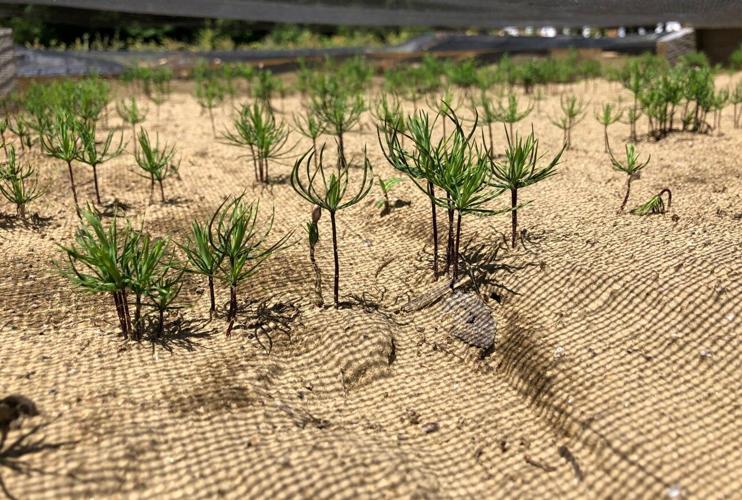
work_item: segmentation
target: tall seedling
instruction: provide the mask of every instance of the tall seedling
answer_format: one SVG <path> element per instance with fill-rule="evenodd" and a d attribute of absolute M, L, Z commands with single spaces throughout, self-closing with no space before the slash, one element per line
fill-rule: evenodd
<path fill-rule="evenodd" d="M 430 160 L 421 164 L 428 169 L 423 176 L 445 191 L 446 196 L 434 196 L 430 198 L 439 206 L 446 207 L 449 212 L 449 261 L 452 267 L 451 288 L 454 288 L 458 278 L 460 255 L 460 247 L 462 227 L 462 217 L 467 214 L 492 215 L 503 212 L 488 209 L 484 206 L 499 195 L 501 191 L 491 189 L 488 182 L 489 177 L 490 152 L 477 147 L 474 137 L 477 126 L 477 116 L 471 131 L 465 132 L 461 121 L 453 109 L 447 108 L 446 115 L 454 127 L 453 131 L 434 146 L 426 139 L 419 143 L 413 138 L 416 147 L 422 156 Z M 410 178 L 424 192 L 426 187 L 415 178 Z"/>
<path fill-rule="evenodd" d="M 336 215 L 338 211 L 354 205 L 361 201 L 369 192 L 373 184 L 373 173 L 368 157 L 364 153 L 363 176 L 352 196 L 349 192 L 349 169 L 345 164 L 337 166 L 334 172 L 327 173 L 330 169 L 325 164 L 323 160 L 324 146 L 320 149 L 318 160 L 314 168 L 313 156 L 317 154 L 316 150 L 310 149 L 297 160 L 292 170 L 291 179 L 292 186 L 299 195 L 313 205 L 329 212 L 332 231 L 333 254 L 334 260 L 334 307 L 339 308 L 339 277 L 340 273 L 337 234 Z"/>
<path fill-rule="evenodd" d="M 492 179 L 491 183 L 493 187 L 502 190 L 509 190 L 511 195 L 511 244 L 514 249 L 517 243 L 517 227 L 518 191 L 521 189 L 541 181 L 553 175 L 567 144 L 563 145 L 562 150 L 546 165 L 538 168 L 538 164 L 544 156 L 539 156 L 538 151 L 539 145 L 533 131 L 524 140 L 516 134 L 512 141 L 509 134 L 507 135 L 508 143 L 505 162 L 492 161 L 491 166 Z"/>
<path fill-rule="evenodd" d="M 431 123 L 428 113 L 419 110 L 406 120 L 408 133 L 414 147 L 413 152 L 408 152 L 402 145 L 403 132 L 387 126 L 377 128 L 378 140 L 385 158 L 394 168 L 410 177 L 419 180 L 414 184 L 419 187 L 424 183 L 423 191 L 430 200 L 431 206 L 432 238 L 433 244 L 433 267 L 434 277 L 438 278 L 438 230 L 435 185 L 430 177 L 430 172 L 435 170 L 435 157 L 425 153 L 434 150 L 432 136 L 435 125 L 435 120 Z"/>

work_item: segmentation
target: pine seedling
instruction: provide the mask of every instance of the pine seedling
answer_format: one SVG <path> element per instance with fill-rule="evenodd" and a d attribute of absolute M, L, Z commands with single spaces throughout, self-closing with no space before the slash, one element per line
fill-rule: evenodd
<path fill-rule="evenodd" d="M 62 109 L 57 109 L 50 127 L 46 132 L 40 136 L 42 148 L 46 155 L 64 161 L 68 167 L 68 171 L 76 212 L 78 217 L 81 215 L 72 168 L 72 162 L 79 157 L 80 147 L 78 131 L 80 127 L 74 117 L 69 111 Z"/>
<path fill-rule="evenodd" d="M 377 176 L 379 187 L 382 193 L 383 197 L 376 202 L 375 206 L 382 209 L 381 216 L 391 213 L 391 204 L 389 196 L 389 192 L 397 185 L 401 182 L 401 179 L 394 177 L 383 179 L 379 176 Z"/>
<path fill-rule="evenodd" d="M 17 216 L 24 221 L 26 220 L 26 206 L 31 202 L 41 197 L 44 193 L 38 186 L 38 176 L 36 171 L 30 164 L 22 165 L 20 159 L 16 157 L 16 152 L 13 145 L 8 145 L 6 162 L 0 165 L 0 194 L 8 201 L 16 206 Z"/>
<path fill-rule="evenodd" d="M 168 240 L 151 238 L 149 234 L 141 232 L 132 232 L 130 250 L 126 255 L 124 265 L 127 287 L 134 293 L 135 305 L 133 324 L 135 333 L 134 337 L 138 342 L 142 339 L 144 331 L 144 324 L 142 312 L 143 300 L 151 291 L 153 286 L 159 279 L 161 275 L 166 256 Z"/>
<path fill-rule="evenodd" d="M 714 96 L 710 100 L 710 108 L 713 113 L 713 127 L 717 133 L 721 133 L 721 120 L 723 108 L 727 105 L 730 99 L 730 95 L 729 91 L 725 89 L 722 89 L 712 95 Z"/>
<path fill-rule="evenodd" d="M 64 267 L 57 265 L 61 272 L 75 285 L 90 293 L 110 293 L 113 297 L 122 334 L 126 340 L 133 334 L 127 296 L 127 287 L 128 277 L 126 267 L 132 247 L 131 233 L 128 227 L 120 231 L 115 217 L 107 228 L 103 226 L 100 216 L 89 208 L 81 211 L 82 225 L 76 233 L 74 243 L 70 246 L 59 246 L 64 252 L 68 262 Z"/>
<path fill-rule="evenodd" d="M 647 166 L 651 159 L 651 156 L 648 156 L 646 161 L 642 163 L 639 160 L 638 153 L 637 153 L 633 144 L 626 144 L 625 149 L 626 157 L 626 161 L 622 163 L 615 158 L 610 150 L 609 150 L 612 166 L 614 170 L 627 174 L 626 191 L 619 212 L 623 212 L 627 203 L 629 198 L 632 180 L 641 170 Z"/>
<path fill-rule="evenodd" d="M 742 81 L 738 82 L 730 96 L 730 100 L 733 106 L 733 125 L 735 129 L 740 127 L 740 123 L 742 120 L 742 107 L 739 105 L 742 104 Z"/>
<path fill-rule="evenodd" d="M 109 160 L 120 155 L 124 149 L 123 134 L 120 135 L 118 142 L 114 141 L 114 132 L 110 131 L 102 142 L 98 143 L 96 140 L 96 128 L 95 122 L 90 123 L 81 123 L 79 129 L 80 146 L 78 150 L 76 160 L 91 167 L 93 171 L 94 184 L 97 204 L 101 204 L 98 175 L 97 167 Z"/>
<path fill-rule="evenodd" d="M 9 124 L 7 118 L 0 118 L 0 140 L 2 143 L 2 147 L 5 152 L 7 157 L 8 145 L 6 137 L 6 133 L 8 129 Z"/>
<path fill-rule="evenodd" d="M 350 95 L 335 85 L 329 85 L 327 91 L 318 96 L 314 96 L 311 106 L 313 110 L 329 131 L 337 137 L 338 149 L 338 166 L 346 167 L 347 163 L 344 142 L 344 135 L 354 127 L 359 121 L 361 114 L 364 110 L 364 103 L 360 94 Z"/>
<path fill-rule="evenodd" d="M 308 138 L 312 141 L 312 146 L 315 150 L 317 146 L 317 140 L 324 132 L 325 134 L 327 124 L 321 121 L 314 111 L 310 108 L 306 108 L 303 114 L 298 115 L 294 115 L 294 121 L 297 131 L 302 135 Z"/>
<path fill-rule="evenodd" d="M 272 99 L 276 92 L 282 91 L 282 87 L 281 82 L 278 78 L 274 76 L 270 70 L 260 70 L 255 72 L 255 77 L 252 89 L 253 96 L 261 102 L 271 113 L 273 112 Z"/>
<path fill-rule="evenodd" d="M 270 246 L 267 241 L 273 227 L 274 213 L 270 218 L 264 231 L 259 230 L 257 219 L 259 210 L 258 202 L 245 204 L 242 195 L 231 200 L 225 199 L 214 214 L 210 222 L 208 232 L 210 244 L 217 254 L 223 256 L 219 266 L 224 280 L 230 288 L 230 297 L 226 335 L 230 337 L 237 314 L 237 293 L 239 285 L 257 272 L 261 264 L 268 258 L 286 245 L 291 233 L 286 234 Z"/>
<path fill-rule="evenodd" d="M 471 106 L 473 111 L 479 118 L 479 123 L 483 126 L 487 127 L 489 141 L 489 145 L 484 145 L 489 149 L 490 153 L 494 151 L 493 129 L 491 125 L 501 120 L 501 112 L 495 106 L 484 91 L 480 93 L 478 100 L 472 99 Z"/>
<path fill-rule="evenodd" d="M 405 118 L 399 100 L 385 93 L 382 93 L 375 108 L 371 113 L 375 120 L 380 123 L 382 127 L 405 132 Z"/>
<path fill-rule="evenodd" d="M 175 262 L 174 257 L 170 256 L 167 262 L 162 261 L 161 266 L 146 293 L 146 297 L 150 306 L 156 310 L 158 319 L 156 333 L 156 337 L 160 337 L 164 331 L 164 317 L 166 312 L 175 308 L 173 305 L 180 293 L 183 285 L 182 279 L 183 273 L 182 269 L 178 270 Z"/>
<path fill-rule="evenodd" d="M 288 127 L 283 123 L 277 121 L 273 113 L 263 105 L 257 102 L 252 105 L 243 105 L 233 124 L 234 131 L 228 130 L 223 133 L 222 137 L 229 144 L 250 149 L 253 160 L 256 180 L 261 183 L 269 184 L 269 160 L 281 158 L 288 154 L 292 148 L 286 149 L 289 133 Z"/>
<path fill-rule="evenodd" d="M 508 141 L 505 162 L 491 161 L 491 171 L 492 175 L 491 186 L 501 190 L 509 190 L 511 195 L 511 244 L 514 249 L 517 243 L 517 228 L 518 194 L 519 190 L 541 181 L 553 175 L 563 153 L 566 148 L 565 143 L 560 152 L 545 166 L 539 167 L 538 164 L 544 156 L 538 153 L 539 142 L 532 129 L 530 133 L 524 140 L 516 134 L 512 139 L 506 131 Z"/>
<path fill-rule="evenodd" d="M 453 109 L 449 108 L 445 113 L 455 128 L 451 134 L 443 139 L 431 150 L 429 141 L 415 144 L 423 156 L 430 160 L 424 163 L 429 169 L 423 176 L 445 191 L 446 197 L 434 197 L 433 201 L 439 206 L 446 207 L 449 212 L 449 262 L 452 266 L 451 289 L 455 287 L 458 278 L 462 224 L 462 216 L 469 214 L 487 216 L 505 212 L 486 208 L 486 204 L 501 194 L 501 190 L 491 190 L 489 183 L 491 154 L 487 151 L 478 148 L 473 138 L 478 125 L 476 115 L 471 131 L 465 132 L 461 121 Z M 424 191 L 425 187 L 415 178 L 410 178 L 417 184 L 419 189 Z"/>
<path fill-rule="evenodd" d="M 608 127 L 620 120 L 623 114 L 623 110 L 619 107 L 611 103 L 604 103 L 599 114 L 596 110 L 594 115 L 596 120 L 603 126 L 604 134 L 604 152 L 609 152 L 609 144 Z"/>
<path fill-rule="evenodd" d="M 192 221 L 191 234 L 184 244 L 179 246 L 187 257 L 188 265 L 185 269 L 188 272 L 202 275 L 207 277 L 210 302 L 210 318 L 216 310 L 214 279 L 224 256 L 216 251 L 211 245 L 207 225 L 203 225 L 197 221 Z"/>
<path fill-rule="evenodd" d="M 436 113 L 436 122 L 438 118 L 440 118 L 442 129 L 442 135 L 447 137 L 447 127 L 446 110 L 450 107 L 456 109 L 460 104 L 460 100 L 458 103 L 452 87 L 446 87 L 439 97 L 427 101 L 428 107 Z M 475 107 L 475 113 L 479 112 Z M 487 94 L 482 93 L 483 96 Z"/>
<path fill-rule="evenodd" d="M 369 192 L 373 184 L 373 171 L 364 150 L 363 177 L 352 195 L 349 191 L 350 186 L 349 173 L 350 169 L 345 164 L 337 166 L 334 172 L 328 173 L 329 169 L 323 161 L 324 145 L 319 152 L 317 166 L 313 168 L 313 158 L 317 153 L 315 149 L 310 149 L 306 152 L 296 161 L 292 170 L 291 179 L 292 186 L 299 195 L 311 204 L 329 212 L 332 231 L 333 254 L 334 260 L 334 307 L 339 308 L 339 281 L 340 273 L 338 249 L 336 217 L 337 212 L 354 205 L 361 201 Z"/>
<path fill-rule="evenodd" d="M 572 145 L 571 135 L 574 127 L 584 118 L 587 105 L 573 95 L 568 97 L 562 96 L 560 99 L 560 104 L 563 115 L 556 119 L 551 119 L 552 123 L 563 131 L 563 141 L 567 149 L 571 149 Z"/>
<path fill-rule="evenodd" d="M 312 211 L 311 220 L 306 225 L 306 230 L 308 238 L 310 263 L 311 263 L 315 276 L 315 288 L 316 300 L 315 302 L 318 307 L 322 307 L 324 303 L 322 292 L 322 280 L 321 271 L 317 263 L 316 256 L 316 247 L 319 241 L 319 230 L 318 223 L 321 216 L 321 207 L 315 206 Z"/>
<path fill-rule="evenodd" d="M 160 145 L 158 134 L 153 145 L 146 130 L 142 127 L 139 132 L 138 141 L 140 146 L 139 150 L 135 153 L 135 159 L 139 167 L 147 174 L 144 176 L 150 178 L 151 183 L 150 190 L 150 202 L 153 196 L 155 182 L 158 183 L 161 196 L 161 202 L 165 203 L 165 198 L 163 185 L 163 181 L 178 172 L 178 164 L 174 163 L 175 151 L 175 145 L 168 146 L 167 143 Z"/>
<path fill-rule="evenodd" d="M 643 204 L 638 206 L 631 211 L 632 214 L 644 216 L 645 215 L 664 214 L 671 205 L 672 195 L 670 189 L 666 188 L 656 195 L 652 196 L 648 201 Z M 666 193 L 667 197 L 667 204 L 666 206 L 663 197 Z"/>
<path fill-rule="evenodd" d="M 18 139 L 21 146 L 21 150 L 31 149 L 33 142 L 32 130 L 27 120 L 24 117 L 16 115 L 13 119 L 8 119 L 7 123 L 7 127 Z M 0 130 L 2 137 L 4 143 L 4 131 Z"/>
<path fill-rule="evenodd" d="M 506 124 L 508 128 L 510 137 L 513 137 L 513 125 L 522 120 L 530 114 L 533 109 L 533 104 L 529 103 L 524 109 L 519 110 L 519 104 L 517 96 L 512 93 L 508 94 L 506 102 L 499 101 L 496 116 L 496 121 Z"/>
<path fill-rule="evenodd" d="M 108 104 L 110 96 L 110 88 L 107 82 L 96 76 L 81 80 L 73 85 L 69 97 L 71 100 L 67 109 L 73 110 L 80 119 L 87 124 L 95 124 L 99 119 L 101 114 Z"/>
<path fill-rule="evenodd" d="M 637 143 L 636 125 L 642 115 L 642 111 L 640 107 L 636 106 L 633 106 L 626 109 L 626 119 L 624 123 L 628 124 L 630 127 L 630 134 L 629 141 L 633 143 Z"/>
<path fill-rule="evenodd" d="M 168 99 L 171 93 L 172 69 L 165 67 L 153 69 L 150 77 L 144 81 L 144 93 L 156 107 L 156 118 L 159 123 L 160 116 L 160 108 Z"/>
<path fill-rule="evenodd" d="M 208 111 L 212 129 L 213 137 L 217 136 L 214 117 L 213 110 L 223 102 L 225 93 L 223 85 L 217 79 L 207 79 L 196 82 L 196 100 L 200 106 Z"/>
<path fill-rule="evenodd" d="M 116 103 L 116 110 L 121 119 L 127 124 L 131 126 L 132 132 L 132 141 L 134 145 L 134 154 L 137 154 L 137 137 L 136 126 L 144 122 L 147 114 L 147 108 L 139 106 L 136 99 L 132 96 L 129 100 L 121 100 Z"/>
<path fill-rule="evenodd" d="M 414 183 L 419 188 L 423 182 L 425 186 L 423 191 L 430 200 L 431 206 L 432 238 L 433 244 L 433 265 L 434 277 L 438 278 L 438 231 L 435 186 L 428 174 L 436 169 L 435 158 L 425 153 L 434 150 L 432 136 L 435 125 L 435 120 L 431 123 L 428 114 L 420 109 L 406 120 L 408 132 L 414 147 L 414 152 L 407 152 L 402 145 L 403 133 L 394 129 L 377 127 L 378 140 L 383 153 L 388 162 L 397 170 L 419 181 Z"/>

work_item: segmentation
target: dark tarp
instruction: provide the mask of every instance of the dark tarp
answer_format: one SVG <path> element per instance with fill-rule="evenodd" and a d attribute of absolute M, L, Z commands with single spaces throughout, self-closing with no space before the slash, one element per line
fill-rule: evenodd
<path fill-rule="evenodd" d="M 141 14 L 212 18 L 290 23 L 378 26 L 423 26 L 456 28 L 469 27 L 493 28 L 508 26 L 628 26 L 651 25 L 658 22 L 677 21 L 697 27 L 742 27 L 742 0 L 481 0 L 229 0 L 33 0 L 22 2 L 0 0 L 0 4 L 29 4 L 115 11 Z"/>

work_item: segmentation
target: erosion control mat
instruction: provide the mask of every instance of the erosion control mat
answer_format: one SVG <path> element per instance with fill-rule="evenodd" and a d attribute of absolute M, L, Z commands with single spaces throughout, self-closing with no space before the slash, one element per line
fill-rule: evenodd
<path fill-rule="evenodd" d="M 224 338 L 227 289 L 217 289 L 221 312 L 208 322 L 208 296 L 200 279 L 188 276 L 183 297 L 188 306 L 169 318 L 170 332 L 160 344 L 121 341 L 111 298 L 78 293 L 52 268 L 60 243 L 69 243 L 77 227 L 64 166 L 33 153 L 49 191 L 33 227 L 19 226 L 9 215 L 0 218 L 0 396 L 18 392 L 36 401 L 42 414 L 10 432 L 8 443 L 36 431 L 0 459 L 0 476 L 7 491 L 18 498 L 157 497 L 213 498 L 364 497 L 640 498 L 649 497 L 734 498 L 742 488 L 740 408 L 742 213 L 742 131 L 731 129 L 731 107 L 725 111 L 721 135 L 674 134 L 659 142 L 640 142 L 637 150 L 653 159 L 632 188 L 631 207 L 670 186 L 674 201 L 668 214 L 643 217 L 617 213 L 626 179 L 611 169 L 603 149 L 602 127 L 590 116 L 578 126 L 557 176 L 522 191 L 522 199 L 534 201 L 519 212 L 525 243 L 514 252 L 506 247 L 509 218 L 464 218 L 461 252 L 469 264 L 462 288 L 455 296 L 430 278 L 429 203 L 408 180 L 392 190 L 393 199 L 405 201 L 383 218 L 374 204 L 380 194 L 375 188 L 364 202 L 338 215 L 342 297 L 351 307 L 320 309 L 313 305 L 313 276 L 301 225 L 310 218 L 309 208 L 285 181 L 289 167 L 273 164 L 283 180 L 263 189 L 253 185 L 252 167 L 238 150 L 212 141 L 210 124 L 187 88 L 181 88 L 161 110 L 159 122 L 151 112 L 144 126 L 175 144 L 182 155 L 181 178 L 165 184 L 171 203 L 148 205 L 149 181 L 137 175 L 130 153 L 99 169 L 104 199 L 116 197 L 134 223 L 182 242 L 193 218 L 206 218 L 226 196 L 247 189 L 247 198 L 276 208 L 275 237 L 293 230 L 298 243 L 274 257 L 241 289 L 238 323 L 231 339 Z M 616 84 L 598 82 L 555 89 L 519 129 L 527 131 L 533 123 L 544 153 L 558 150 L 562 132 L 547 121 L 559 108 L 558 91 L 577 92 L 599 104 L 623 93 Z M 346 138 L 346 147 L 356 158 L 366 143 L 376 173 L 393 176 L 380 153 L 370 116 L 365 115 L 362 129 Z M 328 299 L 332 272 L 329 220 L 323 216 L 317 253 Z M 94 198 L 91 172 L 75 165 L 81 199 Z M 618 124 L 610 128 L 611 143 L 619 146 L 629 134 L 628 126 Z M 229 123 L 229 105 L 215 112 L 219 130 Z M 284 111 L 299 109 L 298 95 L 277 104 Z M 496 150 L 504 149 L 504 133 L 495 133 Z M 270 355 L 262 348 L 269 333 L 274 344 Z"/>

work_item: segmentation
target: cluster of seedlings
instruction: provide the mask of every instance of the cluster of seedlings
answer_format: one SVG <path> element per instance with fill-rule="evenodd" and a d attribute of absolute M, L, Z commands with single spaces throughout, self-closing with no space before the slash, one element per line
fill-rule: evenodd
<path fill-rule="evenodd" d="M 562 83 L 604 75 L 624 85 L 634 96 L 630 104 L 603 103 L 593 114 L 602 127 L 604 148 L 614 169 L 628 176 L 620 211 L 626 210 L 633 181 L 650 161 L 640 159 L 635 147 L 640 117 L 647 117 L 649 137 L 658 139 L 677 129 L 702 133 L 720 129 L 720 110 L 728 103 L 734 104 L 734 127 L 739 126 L 742 83 L 732 91 L 714 89 L 712 67 L 692 56 L 671 67 L 650 56 L 632 59 L 622 68 L 606 73 L 598 63 L 570 58 L 534 60 L 517 63 L 504 56 L 495 67 L 478 67 L 472 60 L 445 61 L 425 56 L 420 64 L 388 69 L 373 106 L 366 100 L 375 71 L 359 57 L 317 68 L 301 63 L 294 88 L 304 96 L 302 109 L 291 113 L 291 124 L 274 105 L 274 98 L 288 89 L 271 71 L 241 64 L 197 65 L 193 72 L 196 100 L 208 114 L 213 136 L 249 155 L 257 184 L 268 184 L 277 178 L 272 166 L 280 160 L 291 159 L 290 185 L 305 202 L 311 216 L 305 226 L 317 306 L 324 306 L 322 273 L 317 262 L 322 214 L 328 213 L 334 270 L 332 305 L 341 307 L 338 220 L 342 210 L 359 204 L 376 185 L 380 193 L 377 205 L 385 215 L 393 211 L 389 193 L 405 177 L 425 195 L 430 207 L 433 276 L 437 279 L 445 275 L 454 288 L 460 275 L 463 222 L 469 218 L 509 214 L 511 221 L 510 245 L 518 247 L 518 214 L 523 209 L 522 190 L 551 177 L 572 143 L 572 130 L 587 115 L 588 104 L 573 94 L 560 95 L 560 115 L 549 119 L 563 131 L 563 145 L 546 158 L 533 128 L 524 136 L 514 127 L 531 114 L 545 93 Z M 109 106 L 113 101 L 109 83 L 99 78 L 30 86 L 0 123 L 0 138 L 6 161 L 0 163 L 0 194 L 15 206 L 18 217 L 25 220 L 27 205 L 45 194 L 31 159 L 34 148 L 64 165 L 81 225 L 72 244 L 62 247 L 66 260 L 56 264 L 64 275 L 83 289 L 112 295 L 123 336 L 140 340 L 152 323 L 156 334 L 163 333 L 167 312 L 175 307 L 186 274 L 202 275 L 208 286 L 211 316 L 217 311 L 217 283 L 229 290 L 226 334 L 232 333 L 238 312 L 238 293 L 266 260 L 289 244 L 292 232 L 273 239 L 273 217 L 260 217 L 259 205 L 240 196 L 227 198 L 206 221 L 193 221 L 189 237 L 178 243 L 152 235 L 115 216 L 107 225 L 96 206 L 102 206 L 101 166 L 112 159 L 128 153 L 150 185 L 150 203 L 158 186 L 162 202 L 166 201 L 164 182 L 179 172 L 175 146 L 144 128 L 148 106 L 134 94 L 143 95 L 159 110 L 171 93 L 172 72 L 165 68 L 132 68 L 123 79 L 138 90 L 113 106 L 125 126 L 123 130 L 109 128 Z M 372 116 L 383 157 L 401 175 L 384 179 L 375 175 L 365 147 L 359 160 L 348 149 L 346 135 L 360 128 L 365 112 Z M 610 146 L 609 127 L 623 119 L 631 127 L 624 159 L 617 159 Z M 89 166 L 95 190 L 94 204 L 80 202 L 73 166 Z M 665 189 L 630 212 L 639 215 L 663 213 L 671 204 L 671 190 Z M 213 112 L 229 98 L 233 111 L 230 125 L 220 131 Z M 294 131 L 312 141 L 309 149 L 295 154 Z M 504 144 L 497 151 L 496 127 L 504 129 Z M 532 100 L 524 103 L 515 88 L 519 84 Z M 247 93 L 252 101 L 235 105 L 234 99 Z M 462 90 L 463 100 L 455 102 L 454 87 Z M 325 136 L 336 143 L 328 149 Z"/>

